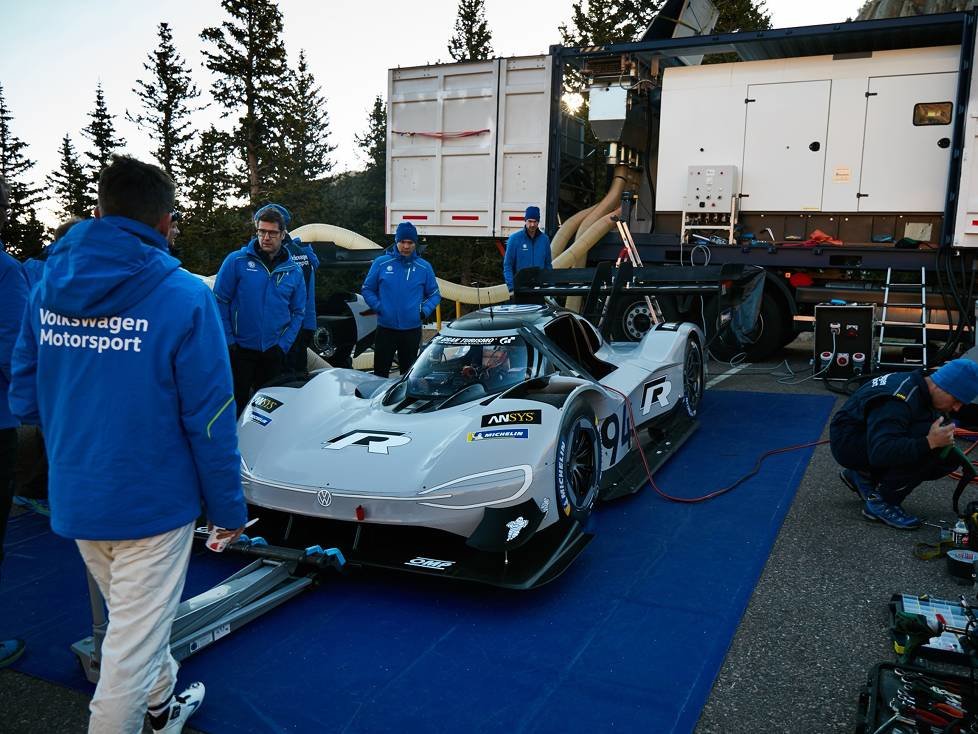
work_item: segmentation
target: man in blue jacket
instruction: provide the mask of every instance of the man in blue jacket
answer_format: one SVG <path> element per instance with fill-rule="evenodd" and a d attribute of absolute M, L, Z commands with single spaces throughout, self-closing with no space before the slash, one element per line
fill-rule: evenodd
<path fill-rule="evenodd" d="M 540 211 L 537 206 L 530 206 L 525 210 L 524 228 L 509 236 L 504 256 L 504 278 L 511 295 L 513 291 L 516 273 L 525 268 L 536 267 L 546 270 L 552 270 L 550 241 L 546 233 L 539 229 Z"/>
<path fill-rule="evenodd" d="M 374 348 L 374 374 L 385 379 L 389 376 L 394 354 L 396 350 L 400 374 L 405 374 L 416 360 L 420 343 L 422 322 L 432 314 L 441 299 L 433 269 L 430 264 L 416 253 L 418 234 L 414 224 L 406 221 L 400 223 L 396 229 L 395 244 L 374 260 L 362 286 L 362 294 L 366 302 L 378 314 Z"/>
<path fill-rule="evenodd" d="M 274 207 L 263 207 L 256 216 L 256 236 L 247 245 L 227 256 L 216 277 L 214 289 L 231 359 L 237 415 L 241 414 L 256 390 L 281 375 L 286 370 L 286 356 L 297 336 L 303 321 L 307 296 L 301 269 L 282 245 L 287 234 L 285 219 L 280 210 Z"/>
<path fill-rule="evenodd" d="M 883 374 L 860 387 L 835 414 L 830 425 L 830 448 L 835 459 L 842 467 L 840 478 L 863 502 L 862 514 L 868 520 L 877 521 L 898 529 L 913 530 L 921 525 L 921 520 L 903 509 L 902 502 L 923 481 L 942 477 L 958 466 L 954 455 L 944 456 L 943 449 L 954 444 L 954 426 L 946 417 L 948 413 L 955 412 L 978 396 L 978 363 L 962 358 L 948 362 L 930 375 L 920 372 Z"/>
<path fill-rule="evenodd" d="M 19 262 L 6 253 L 2 242 L 0 242 L 0 563 L 2 563 L 5 530 L 13 496 L 14 472 L 17 456 L 17 427 L 20 422 L 9 410 L 7 398 L 11 374 L 11 356 L 23 316 L 28 290 L 27 281 Z M 24 651 L 24 641 L 16 639 L 0 640 L 0 667 L 4 667 L 16 661 Z M 0 178 L 0 231 L 6 223 L 8 207 L 8 190 L 4 181 Z"/>
<path fill-rule="evenodd" d="M 184 583 L 196 521 L 202 510 L 225 538 L 239 535 L 247 517 L 241 485 L 230 371 L 220 319 L 209 289 L 168 254 L 166 239 L 174 197 L 174 183 L 158 168 L 125 156 L 114 156 L 99 178 L 97 218 L 78 224 L 52 248 L 39 283 L 31 292 L 13 357 L 9 408 L 23 422 L 41 425 L 48 445 L 51 524 L 55 533 L 74 539 L 107 604 L 110 620 L 101 653 L 100 679 L 91 703 L 90 733 L 133 734 L 140 731 L 147 711 L 153 731 L 177 733 L 203 700 L 204 686 L 198 682 L 175 696 L 177 665 L 169 651 L 170 631 Z"/>
<path fill-rule="evenodd" d="M 317 319 L 315 293 L 315 275 L 319 265 L 319 261 L 311 246 L 303 244 L 300 239 L 293 237 L 286 231 L 283 238 L 283 245 L 295 263 L 300 267 L 306 289 L 306 297 L 305 312 L 300 330 L 286 358 L 289 369 L 302 373 L 307 372 L 307 350 L 310 346 L 317 326 Z M 270 208 L 281 212 L 286 230 L 291 224 L 291 213 L 284 207 L 275 203 L 262 206 L 254 215 L 256 227 L 261 214 Z"/>

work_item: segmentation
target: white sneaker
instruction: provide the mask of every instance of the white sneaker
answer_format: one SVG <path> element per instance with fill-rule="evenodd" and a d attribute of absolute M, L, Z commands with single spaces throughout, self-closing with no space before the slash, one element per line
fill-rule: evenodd
<path fill-rule="evenodd" d="M 194 682 L 180 694 L 174 695 L 167 709 L 159 715 L 150 717 L 152 731 L 156 734 L 180 734 L 187 720 L 194 714 L 201 704 L 205 695 L 205 686 L 200 682 Z"/>

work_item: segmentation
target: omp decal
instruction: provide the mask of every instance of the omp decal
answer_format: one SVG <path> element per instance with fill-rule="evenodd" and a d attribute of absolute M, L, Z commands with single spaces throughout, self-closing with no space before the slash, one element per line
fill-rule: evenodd
<path fill-rule="evenodd" d="M 259 393 L 252 399 L 251 406 L 268 413 L 272 413 L 284 404 L 280 401 L 269 396 Z"/>
<path fill-rule="evenodd" d="M 257 423 L 262 426 L 266 426 L 270 423 L 272 419 L 270 417 L 257 413 L 252 412 L 250 418 L 251 421 Z"/>
<path fill-rule="evenodd" d="M 653 403 L 657 402 L 663 407 L 668 407 L 669 404 L 668 397 L 671 392 L 671 384 L 664 375 L 645 384 L 643 394 L 641 411 L 643 416 L 648 414 L 652 409 Z"/>
<path fill-rule="evenodd" d="M 542 410 L 524 410 L 522 411 L 513 411 L 483 415 L 481 421 L 482 428 L 504 425 L 515 424 L 542 424 Z"/>
<path fill-rule="evenodd" d="M 455 562 L 428 558 L 424 557 L 417 557 L 408 561 L 403 565 L 422 568 L 430 570 L 444 570 L 455 564 Z"/>
<path fill-rule="evenodd" d="M 558 495 L 558 499 L 565 515 L 569 516 L 571 512 L 571 507 L 565 485 L 564 460 L 567 448 L 566 444 L 566 440 L 562 438 L 558 447 L 556 465 L 556 480 Z"/>
<path fill-rule="evenodd" d="M 333 450 L 337 450 L 353 446 L 367 446 L 368 453 L 389 455 L 389 448 L 405 445 L 410 442 L 410 438 L 403 433 L 380 431 L 352 431 L 322 443 L 320 448 Z"/>
<path fill-rule="evenodd" d="M 509 542 L 515 539 L 523 529 L 527 527 L 529 523 L 524 517 L 521 516 L 505 524 L 508 529 L 506 542 Z"/>
<path fill-rule="evenodd" d="M 331 493 L 327 490 L 324 489 L 317 492 L 317 501 L 322 507 L 326 507 L 330 506 L 332 499 Z"/>
<path fill-rule="evenodd" d="M 511 438 L 524 439 L 528 438 L 528 429 L 499 429 L 495 430 L 490 430 L 471 432 L 467 434 L 467 442 L 473 442 L 492 439 L 502 439 Z"/>
<path fill-rule="evenodd" d="M 627 406 L 623 405 L 621 417 L 614 413 L 605 418 L 601 425 L 600 436 L 602 447 L 611 451 L 609 466 L 616 463 L 620 448 L 625 448 L 629 443 L 631 435 L 628 426 Z"/>

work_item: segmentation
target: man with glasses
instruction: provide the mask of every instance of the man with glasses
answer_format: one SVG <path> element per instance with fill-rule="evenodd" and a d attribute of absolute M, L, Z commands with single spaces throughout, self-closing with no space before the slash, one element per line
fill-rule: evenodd
<path fill-rule="evenodd" d="M 227 256 L 217 275 L 214 288 L 230 353 L 237 410 L 239 416 L 256 390 L 281 375 L 286 370 L 286 356 L 297 336 L 305 314 L 306 290 L 301 269 L 282 245 L 287 236 L 285 219 L 279 209 L 265 206 L 255 215 L 256 235 L 247 245 Z"/>
<path fill-rule="evenodd" d="M 546 270 L 552 270 L 550 240 L 546 233 L 539 229 L 540 209 L 536 206 L 530 206 L 525 209 L 524 228 L 514 233 L 508 238 L 504 257 L 504 278 L 511 295 L 513 292 L 516 273 L 525 268 L 536 267 Z"/>

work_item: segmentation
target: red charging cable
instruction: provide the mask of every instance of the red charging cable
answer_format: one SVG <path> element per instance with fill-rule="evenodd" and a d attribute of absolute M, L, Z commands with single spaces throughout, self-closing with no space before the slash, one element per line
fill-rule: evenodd
<path fill-rule="evenodd" d="M 731 484 L 704 495 L 692 498 L 676 497 L 669 494 L 660 489 L 656 484 L 644 453 L 641 448 L 631 404 L 626 395 L 617 389 L 604 385 L 602 386 L 622 396 L 629 414 L 629 425 L 634 442 L 643 463 L 650 485 L 657 494 L 668 501 L 687 504 L 693 504 L 709 500 L 729 492 L 759 472 L 762 462 L 770 456 L 830 443 L 828 440 L 822 440 L 784 447 L 770 450 L 760 455 L 751 471 L 741 477 Z"/>

